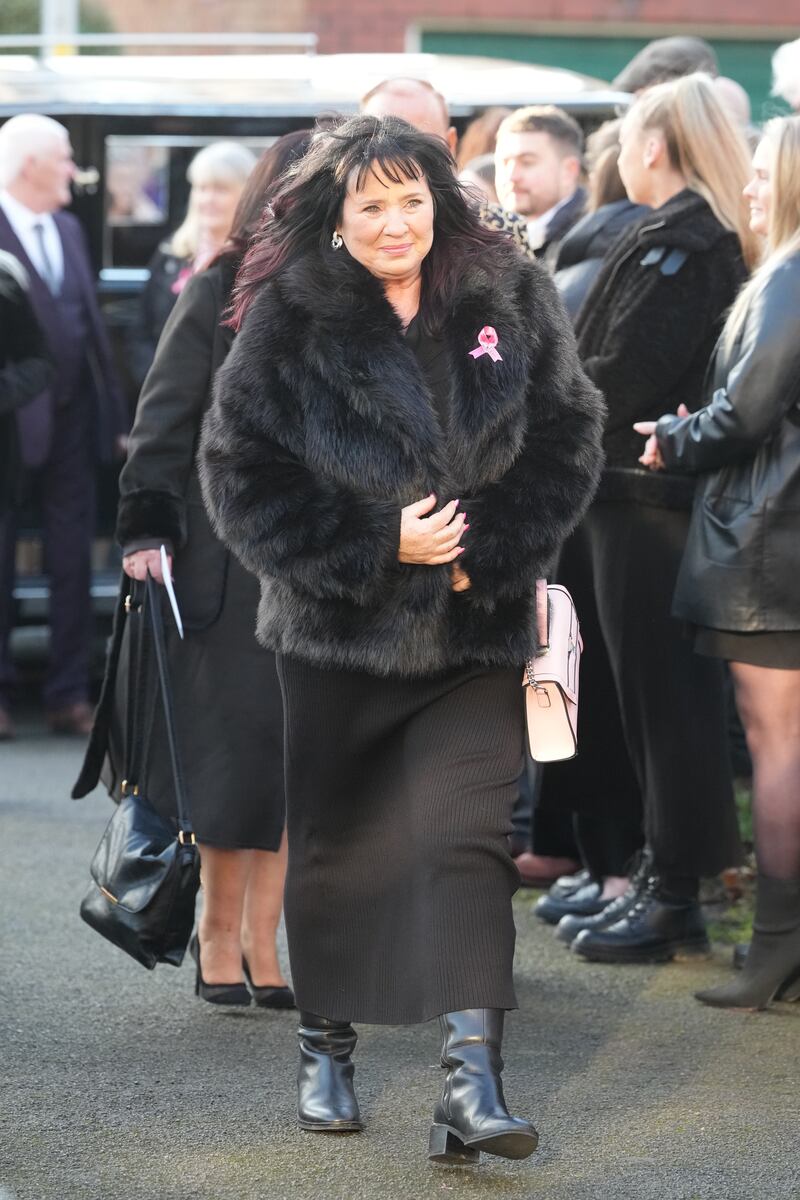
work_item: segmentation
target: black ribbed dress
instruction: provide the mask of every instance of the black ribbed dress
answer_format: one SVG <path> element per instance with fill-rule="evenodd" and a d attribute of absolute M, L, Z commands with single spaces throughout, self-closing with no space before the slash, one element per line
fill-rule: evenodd
<path fill-rule="evenodd" d="M 289 855 L 285 910 L 293 984 L 299 1008 L 328 1018 L 382 1024 L 417 1023 L 445 1012 L 475 1007 L 516 1008 L 512 972 L 515 936 L 511 899 L 519 880 L 506 841 L 522 762 L 523 728 L 521 668 L 462 667 L 425 679 L 380 678 L 361 672 L 323 669 L 290 656 L 277 656 L 285 719 L 285 759 Z M 442 343 L 424 334 L 415 320 L 407 333 L 437 406 L 444 404 L 446 363 Z"/>

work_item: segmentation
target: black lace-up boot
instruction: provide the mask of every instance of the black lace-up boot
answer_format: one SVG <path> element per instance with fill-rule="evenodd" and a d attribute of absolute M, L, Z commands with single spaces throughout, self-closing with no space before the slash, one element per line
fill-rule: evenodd
<path fill-rule="evenodd" d="M 592 916 L 567 915 L 561 918 L 555 932 L 558 940 L 570 945 L 583 930 L 598 930 L 606 928 L 616 923 L 632 908 L 645 886 L 652 867 L 652 859 L 649 851 L 644 850 L 637 856 L 639 864 L 634 867 L 629 884 L 624 893 L 609 903 L 598 913 Z"/>
<path fill-rule="evenodd" d="M 444 1038 L 442 1061 L 448 1071 L 441 1100 L 436 1106 L 430 1135 L 429 1158 L 437 1162 L 453 1164 L 478 1161 L 481 1152 L 512 1159 L 526 1158 L 537 1148 L 538 1134 L 529 1122 L 509 1115 L 504 1098 L 501 1079 L 503 1064 L 501 1053 L 504 1011 L 496 1009 L 473 1009 L 443 1015 L 440 1019 Z"/>
<path fill-rule="evenodd" d="M 329 1132 L 359 1131 L 363 1128 L 353 1085 L 354 1067 L 350 1059 L 358 1038 L 352 1025 L 328 1020 L 309 1013 L 301 1013 L 298 1034 L 300 1043 L 301 1059 L 298 1077 L 298 1118 L 301 1129 Z"/>
<path fill-rule="evenodd" d="M 670 881 L 652 873 L 632 905 L 616 922 L 601 929 L 585 930 L 577 935 L 572 944 L 573 951 L 589 961 L 613 963 L 653 963 L 710 956 L 711 951 L 702 911 L 696 896 L 677 893 L 669 887 Z"/>

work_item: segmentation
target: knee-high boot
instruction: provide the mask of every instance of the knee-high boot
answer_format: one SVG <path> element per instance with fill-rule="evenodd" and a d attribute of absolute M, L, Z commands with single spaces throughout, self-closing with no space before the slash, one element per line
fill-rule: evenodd
<path fill-rule="evenodd" d="M 359 1131 L 363 1128 L 353 1085 L 354 1069 L 351 1056 L 356 1044 L 357 1036 L 351 1024 L 331 1021 L 313 1014 L 302 1012 L 300 1016 L 299 1036 L 301 1058 L 298 1076 L 298 1117 L 300 1128 L 308 1130 L 335 1132 Z"/>
<path fill-rule="evenodd" d="M 696 993 L 696 999 L 710 1006 L 765 1009 L 773 999 L 795 1000 L 800 996 L 800 879 L 783 880 L 759 874 L 757 879 L 756 908 L 752 939 L 744 966 L 737 978 L 724 985 Z"/>
<path fill-rule="evenodd" d="M 510 1116 L 504 1098 L 501 1079 L 503 1064 L 501 1053 L 504 1011 L 497 1009 L 475 1009 L 445 1014 L 440 1018 L 444 1040 L 441 1061 L 448 1070 L 442 1097 L 436 1107 L 430 1137 L 429 1156 L 433 1161 L 450 1163 L 478 1161 L 480 1151 L 507 1158 L 520 1159 L 529 1156 L 538 1145 L 538 1134 L 529 1122 Z"/>

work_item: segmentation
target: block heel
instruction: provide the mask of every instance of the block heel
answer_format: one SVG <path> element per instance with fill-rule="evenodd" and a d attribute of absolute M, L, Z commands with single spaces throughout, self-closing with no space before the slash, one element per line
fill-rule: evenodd
<path fill-rule="evenodd" d="M 453 1165 L 474 1164 L 480 1160 L 480 1151 L 464 1145 L 460 1138 L 451 1132 L 446 1126 L 435 1124 L 430 1129 L 428 1159 L 434 1162 Z"/>

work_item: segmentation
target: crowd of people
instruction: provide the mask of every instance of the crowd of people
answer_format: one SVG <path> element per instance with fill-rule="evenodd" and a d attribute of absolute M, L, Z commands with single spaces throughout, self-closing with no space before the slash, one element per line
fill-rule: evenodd
<path fill-rule="evenodd" d="M 0 737 L 12 737 L 9 646 L 16 514 L 28 489 L 40 489 L 51 587 L 52 654 L 44 701 L 54 731 L 90 732 L 88 580 L 94 460 L 123 454 L 117 527 L 125 579 L 163 581 L 163 545 L 184 618 L 185 640 L 171 629 L 167 646 L 202 866 L 203 909 L 191 946 L 199 998 L 220 1005 L 299 1008 L 299 1122 L 305 1130 L 358 1131 L 363 1123 L 354 1088 L 355 1023 L 402 1024 L 440 1018 L 445 1085 L 432 1119 L 429 1156 L 440 1163 L 527 1157 L 538 1143 L 533 1124 L 507 1112 L 501 1081 L 504 1012 L 514 1008 L 512 895 L 522 882 L 547 889 L 533 910 L 581 960 L 625 965 L 709 954 L 699 881 L 742 861 L 729 742 L 733 694 L 752 763 L 757 893 L 753 939 L 731 981 L 697 994 L 704 1004 L 755 1009 L 800 996 L 800 296 L 800 115 L 776 118 L 756 130 L 742 88 L 719 77 L 713 50 L 694 38 L 651 43 L 615 82 L 634 95 L 627 112 L 590 133 L 553 105 L 487 111 L 458 138 L 445 99 L 423 79 L 388 79 L 363 97 L 360 115 L 282 136 L 258 160 L 234 142 L 209 145 L 192 161 L 187 219 L 155 257 L 130 347 L 142 392 L 129 430 L 77 221 L 64 212 L 73 168 L 67 132 L 53 119 L 21 114 L 0 127 L 0 462 Z M 562 582 L 574 597 L 584 635 L 578 757 L 543 769 L 524 756 L 521 667 L 537 651 L 536 582 L 541 577 Z M 132 655 L 125 637 L 107 664 L 106 783 L 119 797 Z M 155 732 L 148 760 L 148 798 L 172 817 L 169 748 Z M 284 903 L 292 983 L 282 976 L 275 940 Z M 775 59 L 784 78 L 788 46 Z"/>

